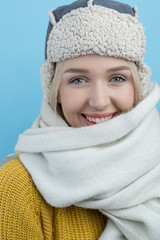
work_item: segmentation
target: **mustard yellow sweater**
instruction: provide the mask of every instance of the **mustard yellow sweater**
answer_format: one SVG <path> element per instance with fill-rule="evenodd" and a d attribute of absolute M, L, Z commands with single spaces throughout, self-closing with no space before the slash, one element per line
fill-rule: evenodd
<path fill-rule="evenodd" d="M 31 177 L 22 164 L 19 159 L 14 159 L 0 168 L 0 239 L 3 240 L 53 240 L 95 240 L 99 238 L 106 224 L 106 218 L 99 212 L 95 210 L 85 209 L 73 206 L 66 208 L 54 208 L 45 202 L 45 201 L 38 191 L 33 182 Z"/>

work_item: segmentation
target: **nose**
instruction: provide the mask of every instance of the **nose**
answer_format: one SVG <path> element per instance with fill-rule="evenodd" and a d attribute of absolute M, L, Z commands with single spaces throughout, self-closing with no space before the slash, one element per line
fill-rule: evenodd
<path fill-rule="evenodd" d="M 90 92 L 89 103 L 90 107 L 95 108 L 97 110 L 102 110 L 106 108 L 111 102 L 111 100 L 109 92 L 106 86 L 105 84 L 105 86 L 100 82 L 98 83 L 93 86 L 92 87 Z"/>

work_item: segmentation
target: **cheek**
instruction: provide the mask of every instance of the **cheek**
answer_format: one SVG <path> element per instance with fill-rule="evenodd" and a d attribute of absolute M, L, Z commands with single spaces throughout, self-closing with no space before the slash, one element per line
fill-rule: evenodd
<path fill-rule="evenodd" d="M 134 103 L 134 89 L 135 88 L 131 87 L 127 89 L 126 89 L 118 94 L 116 98 L 117 106 L 122 112 L 125 111 L 127 111 L 133 107 Z"/>
<path fill-rule="evenodd" d="M 59 97 L 62 108 L 62 110 L 64 114 L 64 115 L 75 114 L 79 112 L 83 107 L 85 103 L 85 97 L 84 99 L 83 94 L 78 91 L 71 91 L 69 88 L 68 91 L 62 91 L 64 90 L 59 91 Z"/>

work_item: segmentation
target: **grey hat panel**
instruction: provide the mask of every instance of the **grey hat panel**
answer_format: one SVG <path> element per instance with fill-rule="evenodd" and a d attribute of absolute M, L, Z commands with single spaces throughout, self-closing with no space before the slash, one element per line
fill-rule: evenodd
<path fill-rule="evenodd" d="M 53 25 L 49 22 L 48 26 L 47 31 L 45 42 L 45 61 L 47 58 L 47 43 L 49 35 L 50 34 L 53 27 Z"/>
<path fill-rule="evenodd" d="M 113 9 L 121 13 L 125 14 L 129 14 L 133 16 L 135 15 L 134 9 L 132 8 L 128 5 L 120 2 L 109 0 L 94 0 L 93 3 L 93 5 L 98 5 L 109 8 Z"/>
<path fill-rule="evenodd" d="M 59 7 L 55 10 L 54 11 L 54 15 L 57 23 L 58 22 L 59 22 L 62 17 L 66 14 L 72 11 L 73 10 L 80 8 L 87 7 L 87 2 L 89 1 L 85 0 L 80 0 L 76 1 L 68 5 L 66 5 Z"/>
<path fill-rule="evenodd" d="M 111 0 L 94 0 L 93 3 L 93 5 L 97 5 L 102 6 L 104 7 L 113 9 L 121 13 L 128 14 L 134 16 L 134 11 L 129 5 L 119 2 Z M 57 8 L 54 12 L 55 18 L 57 23 L 65 14 L 66 14 L 72 11 L 73 10 L 80 8 L 87 7 L 88 0 L 79 0 L 77 1 L 76 1 L 71 4 L 62 6 Z"/>

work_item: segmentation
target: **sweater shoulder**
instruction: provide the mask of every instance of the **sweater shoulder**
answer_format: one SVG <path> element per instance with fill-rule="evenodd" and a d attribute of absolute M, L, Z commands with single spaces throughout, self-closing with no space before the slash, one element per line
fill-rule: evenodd
<path fill-rule="evenodd" d="M 8 162 L 0 168 L 0 195 L 1 203 L 4 201 L 7 205 L 7 200 L 11 203 L 18 201 L 20 205 L 21 202 L 27 203 L 31 202 L 37 205 L 41 204 L 42 197 L 34 184 L 30 175 L 23 165 L 19 159 L 15 159 Z"/>
<path fill-rule="evenodd" d="M 14 159 L 4 164 L 0 169 L 0 186 L 1 192 L 14 191 L 12 192 L 16 191 L 16 193 L 21 192 L 19 193 L 27 191 L 27 188 L 32 189 L 32 193 L 34 191 L 36 192 L 37 190 L 34 184 L 30 175 L 23 165 L 19 159 Z"/>
<path fill-rule="evenodd" d="M 10 161 L 4 165 L 0 169 L 0 239 L 43 239 L 42 227 L 41 212 L 41 207 L 42 197 L 34 184 L 31 177 L 19 159 L 15 159 Z"/>

